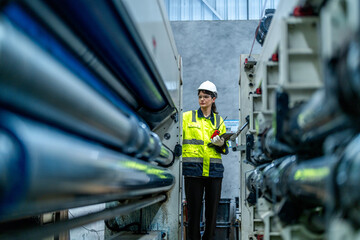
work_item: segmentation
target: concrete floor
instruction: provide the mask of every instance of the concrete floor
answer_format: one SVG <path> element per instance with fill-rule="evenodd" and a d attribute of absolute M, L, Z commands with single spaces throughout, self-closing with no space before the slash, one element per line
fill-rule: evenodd
<path fill-rule="evenodd" d="M 104 240 L 105 238 L 105 226 L 104 221 L 99 221 L 94 223 L 93 223 L 77 228 L 71 230 L 70 233 L 70 239 L 73 240 Z M 80 216 L 103 210 L 105 208 L 105 204 L 99 204 L 90 206 L 71 209 L 69 209 L 69 218 L 79 217 Z"/>

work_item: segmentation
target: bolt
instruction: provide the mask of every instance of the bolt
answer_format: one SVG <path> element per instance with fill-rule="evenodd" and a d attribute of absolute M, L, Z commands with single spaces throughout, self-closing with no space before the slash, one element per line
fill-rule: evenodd
<path fill-rule="evenodd" d="M 165 133 L 164 136 L 165 139 L 168 140 L 172 137 L 171 136 L 169 133 Z"/>

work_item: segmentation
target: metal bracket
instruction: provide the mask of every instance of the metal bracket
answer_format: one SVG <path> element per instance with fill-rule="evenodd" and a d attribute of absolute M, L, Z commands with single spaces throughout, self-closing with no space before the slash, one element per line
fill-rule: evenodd
<path fill-rule="evenodd" d="M 249 86 L 252 87 L 253 85 L 253 81 L 255 74 L 254 75 L 255 70 L 255 66 L 257 63 L 257 62 L 253 57 L 249 56 L 249 57 L 245 59 L 244 66 L 244 70 L 246 73 L 249 80 Z"/>
<path fill-rule="evenodd" d="M 171 115 L 171 119 L 173 119 L 175 123 L 177 123 L 179 119 L 179 115 L 178 117 L 179 114 L 176 112 L 175 114 Z"/>
<path fill-rule="evenodd" d="M 249 162 L 251 162 L 251 155 L 252 155 L 251 153 L 253 149 L 254 145 L 254 136 L 251 134 L 247 134 L 246 137 L 246 160 Z"/>
<path fill-rule="evenodd" d="M 180 157 L 182 154 L 182 145 L 178 144 L 177 144 L 174 149 L 174 153 L 175 157 Z"/>
<path fill-rule="evenodd" d="M 246 151 L 246 146 L 244 145 L 239 145 L 237 146 L 232 148 L 234 152 L 235 151 L 241 151 L 239 152 L 243 151 Z"/>

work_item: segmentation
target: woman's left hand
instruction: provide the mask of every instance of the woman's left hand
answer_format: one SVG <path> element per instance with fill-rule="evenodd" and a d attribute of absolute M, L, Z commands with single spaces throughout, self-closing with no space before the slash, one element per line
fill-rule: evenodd
<path fill-rule="evenodd" d="M 224 141 L 225 142 L 223 137 L 221 137 L 218 135 L 216 136 L 211 139 L 211 143 L 215 145 L 220 147 L 224 145 Z"/>

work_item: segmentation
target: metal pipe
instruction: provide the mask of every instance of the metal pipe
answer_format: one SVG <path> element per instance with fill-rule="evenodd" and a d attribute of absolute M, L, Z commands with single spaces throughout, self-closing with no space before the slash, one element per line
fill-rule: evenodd
<path fill-rule="evenodd" d="M 162 144 L 159 156 L 155 161 L 161 166 L 165 167 L 169 167 L 173 164 L 175 160 L 175 156 L 174 152 L 167 148 L 163 145 Z"/>
<path fill-rule="evenodd" d="M 315 159 L 308 160 L 295 164 L 290 171 L 289 175 L 287 179 L 288 189 L 292 196 L 297 199 L 301 199 L 302 203 L 306 204 L 309 206 L 324 206 L 328 198 L 329 200 L 329 194 L 327 190 L 327 186 L 332 168 L 333 168 L 336 160 L 330 156 L 323 156 Z"/>
<path fill-rule="evenodd" d="M 161 141 L 158 135 L 152 132 L 151 136 L 157 141 L 154 141 L 159 143 L 157 149 L 159 149 L 159 153 L 158 151 L 152 151 L 156 153 L 154 157 L 155 160 L 153 160 L 162 166 L 170 166 L 173 162 L 175 159 L 175 157 L 174 152 L 169 149 L 162 144 L 161 145 Z M 155 144 L 154 145 L 155 147 Z"/>
<path fill-rule="evenodd" d="M 258 187 L 257 191 L 269 201 L 274 204 L 282 199 L 287 193 L 287 188 L 285 191 L 283 186 L 287 186 L 287 180 L 288 170 L 292 165 L 295 161 L 296 157 L 294 155 L 290 155 L 285 157 L 274 160 L 272 163 L 265 165 L 260 166 L 257 168 L 259 172 L 257 175 L 262 175 L 258 177 L 258 181 L 254 182 L 252 185 Z"/>
<path fill-rule="evenodd" d="M 274 203 L 285 197 L 301 200 L 302 204 L 305 204 L 313 206 L 325 206 L 327 200 L 329 196 L 327 185 L 329 180 L 330 173 L 334 166 L 335 162 L 335 158 L 328 156 L 324 156 L 315 159 L 299 161 L 300 160 L 295 155 L 291 156 L 287 156 L 276 160 L 272 163 L 265 166 L 260 166 L 254 170 L 249 176 L 247 180 L 247 188 L 252 191 L 257 191 L 260 193 L 260 197 L 263 196 L 270 201 Z"/>
<path fill-rule="evenodd" d="M 270 128 L 266 133 L 265 137 L 262 143 L 261 147 L 263 151 L 268 157 L 273 158 L 278 158 L 282 157 L 286 155 L 294 154 L 294 151 L 287 145 L 281 142 L 276 139 L 275 134 L 276 136 L 274 128 Z"/>
<path fill-rule="evenodd" d="M 86 67 L 94 71 L 100 79 L 96 79 L 97 84 L 93 84 L 93 87 L 106 88 L 99 82 L 104 81 L 112 88 L 110 89 L 114 91 L 124 99 L 128 105 L 135 109 L 139 108 L 139 104 L 135 98 L 131 94 L 128 89 L 121 85 L 114 75 L 76 35 L 66 25 L 55 13 L 40 0 L 24 0 L 23 2 L 37 15 L 42 22 L 73 51 Z M 35 20 L 17 3 L 12 3 L 5 7 L 4 12 L 11 21 L 15 22 L 18 26 L 29 34 L 36 38 L 44 38 L 45 29 Z M 57 57 L 61 57 L 66 56 L 65 52 L 68 51 L 64 46 Z M 64 58 L 63 61 L 73 67 L 75 59 L 69 60 Z M 52 39 L 50 40 L 52 41 L 44 42 L 50 44 L 55 42 L 58 40 Z M 31 29 L 35 28 L 39 31 L 29 30 L 28 29 L 31 25 Z M 53 51 L 53 54 L 59 52 Z M 45 37 L 50 38 L 50 35 Z M 92 82 L 90 80 L 86 82 Z"/>
<path fill-rule="evenodd" d="M 42 124 L 2 111 L 0 115 L 0 128 L 3 129 L 1 139 L 12 139 L 13 148 L 11 156 L 18 157 L 13 161 L 2 162 L 0 172 L 7 172 L 5 176 L 0 179 L 0 208 L 1 221 L 43 213 L 115 200 L 126 199 L 167 191 L 173 186 L 175 180 L 173 175 L 167 170 L 105 148 L 103 146 L 80 139 L 72 135 Z M 6 148 L 2 146 L 0 150 Z"/>
<path fill-rule="evenodd" d="M 360 30 L 358 32 L 349 36 L 348 42 L 345 42 L 341 48 L 337 53 L 336 56 L 331 59 L 325 69 L 327 93 L 337 99 L 339 103 L 339 107 L 351 117 L 357 124 L 360 114 L 360 108 L 359 104 L 353 104 L 360 101 L 360 86 L 359 82 L 360 74 Z"/>
<path fill-rule="evenodd" d="M 334 176 L 332 184 L 334 186 L 332 200 L 334 205 L 341 207 L 341 212 L 350 218 L 356 226 L 360 227 L 360 221 L 359 216 L 360 212 L 359 208 L 360 204 L 360 195 L 359 191 L 360 177 L 359 173 L 360 169 L 360 135 L 358 134 L 348 145 L 345 150 L 339 164 L 335 167 Z"/>
<path fill-rule="evenodd" d="M 354 127 L 350 120 L 339 108 L 335 98 L 327 96 L 323 88 L 314 94 L 308 102 L 297 109 L 293 109 L 289 111 L 288 116 L 289 120 L 277 126 L 277 129 L 281 128 L 282 136 L 286 143 L 288 144 L 296 150 L 308 152 L 314 152 L 316 151 L 321 153 L 321 146 L 325 138 L 331 134 L 347 128 Z"/>
<path fill-rule="evenodd" d="M 14 136 L 8 131 L 4 129 L 0 128 L 0 183 L 0 214 L 9 206 L 4 206 L 12 203 L 14 198 L 18 197 L 13 195 L 13 189 L 19 189 L 19 193 L 23 188 L 21 181 L 11 181 L 13 172 L 16 170 L 20 177 L 25 175 L 24 167 L 25 165 L 22 158 L 23 154 L 21 145 L 18 142 L 15 136 Z"/>
<path fill-rule="evenodd" d="M 360 177 L 359 173 L 360 169 L 360 136 L 358 133 L 354 138 L 350 137 L 353 132 L 345 131 L 341 135 L 337 134 L 328 137 L 325 142 L 327 154 L 313 159 L 302 159 L 295 155 L 276 160 L 265 167 L 260 166 L 253 170 L 247 179 L 247 187 L 250 191 L 259 193 L 259 197 L 263 197 L 273 203 L 276 201 L 282 200 L 278 207 L 283 208 L 277 214 L 285 223 L 290 221 L 286 217 L 297 218 L 302 214 L 306 214 L 311 218 L 311 212 L 317 213 L 315 208 L 322 207 L 326 212 L 327 216 L 332 216 L 340 213 L 345 216 L 356 226 L 360 226 L 359 213 L 359 207 L 360 195 L 358 189 L 360 181 Z M 322 224 L 318 224 L 317 229 L 324 229 Z M 323 221 L 324 215 L 320 215 L 320 220 Z M 306 209 L 315 211 L 302 211 Z M 286 200 L 287 206 L 283 207 Z M 296 214 L 292 215 L 294 211 Z"/>
<path fill-rule="evenodd" d="M 90 223 L 102 220 L 129 213 L 157 203 L 162 201 L 166 199 L 166 195 L 160 195 L 153 197 L 144 199 L 125 205 L 121 205 L 103 210 L 98 212 L 92 213 L 82 216 L 64 221 L 46 225 L 41 227 L 20 231 L 9 233 L 3 232 L 0 236 L 1 239 L 15 240 L 30 239 L 41 239 L 58 234 L 67 230 L 86 225 Z"/>
<path fill-rule="evenodd" d="M 110 1 L 90 2 L 82 0 L 75 1 L 67 0 L 56 1 L 45 1 L 55 12 L 68 22 L 77 34 L 82 37 L 94 52 L 101 57 L 121 81 L 131 89 L 145 108 L 155 112 L 163 110 L 169 105 L 174 106 L 171 98 L 167 98 L 157 82 L 159 80 L 149 68 L 151 63 L 146 59 L 145 52 L 139 44 L 136 40 L 135 31 L 129 27 L 130 20 L 124 15 L 126 11 L 119 13 L 119 8 Z"/>
<path fill-rule="evenodd" d="M 156 150 L 156 146 L 162 143 L 159 138 L 155 138 L 146 125 L 138 120 L 134 115 L 128 116 L 120 111 L 70 71 L 59 63 L 49 54 L 40 48 L 28 38 L 14 27 L 7 20 L 1 19 L 0 28 L 4 34 L 0 35 L 0 46 L 2 50 L 0 56 L 0 101 L 5 105 L 45 120 L 66 129 L 121 149 L 124 153 L 136 154 L 139 158 L 143 156 L 143 151 L 151 149 Z M 150 153 L 151 158 L 157 158 L 156 153 Z M 161 148 L 167 152 L 171 155 L 169 149 Z M 155 141 L 148 141 L 151 137 Z"/>

